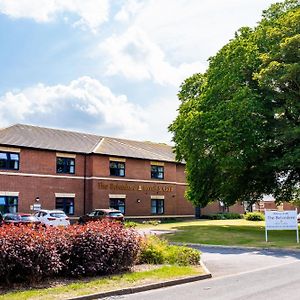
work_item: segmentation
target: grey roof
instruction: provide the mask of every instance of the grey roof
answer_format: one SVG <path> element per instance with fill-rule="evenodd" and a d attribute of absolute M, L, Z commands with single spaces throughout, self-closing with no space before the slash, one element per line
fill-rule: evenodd
<path fill-rule="evenodd" d="M 175 162 L 175 156 L 172 150 L 171 146 L 164 144 L 149 142 L 134 141 L 130 140 L 120 139 L 116 138 L 104 137 L 96 148 L 95 147 L 94 153 L 105 154 L 114 156 L 131 157 L 139 158 L 144 159 L 164 161 L 168 161 Z"/>
<path fill-rule="evenodd" d="M 100 141 L 101 137 L 94 135 L 81 133 L 62 130 L 46 128 L 35 126 L 25 125 L 21 124 L 17 124 L 0 130 L 0 144 L 5 145 L 11 146 L 26 147 L 44 149 L 51 150 L 72 152 L 83 153 L 88 153 L 92 152 L 95 147 Z"/>
<path fill-rule="evenodd" d="M 8 146 L 26 147 L 67 152 L 103 154 L 113 156 L 138 158 L 143 159 L 163 161 L 175 162 L 175 155 L 171 146 L 159 143 L 137 141 L 108 137 L 70 131 L 19 124 L 14 125 L 0 130 L 0 144 Z"/>

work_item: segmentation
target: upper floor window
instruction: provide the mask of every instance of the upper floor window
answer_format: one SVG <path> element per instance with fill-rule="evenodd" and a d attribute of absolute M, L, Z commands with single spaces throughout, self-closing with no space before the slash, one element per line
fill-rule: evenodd
<path fill-rule="evenodd" d="M 125 175 L 125 162 L 110 161 L 110 175 L 113 176 L 117 176 L 124 177 Z"/>
<path fill-rule="evenodd" d="M 57 157 L 57 173 L 61 173 L 74 174 L 75 172 L 75 159 L 73 158 L 61 157 Z"/>
<path fill-rule="evenodd" d="M 4 169 L 17 170 L 19 169 L 19 153 L 4 152 L 0 152 L 0 169 Z"/>
<path fill-rule="evenodd" d="M 151 166 L 151 178 L 160 179 L 164 179 L 164 166 L 152 165 Z"/>

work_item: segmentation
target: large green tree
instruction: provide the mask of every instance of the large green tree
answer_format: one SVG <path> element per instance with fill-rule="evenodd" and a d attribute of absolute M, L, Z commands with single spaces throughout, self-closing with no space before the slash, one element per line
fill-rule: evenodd
<path fill-rule="evenodd" d="M 212 200 L 221 200 L 229 206 L 239 200 L 254 202 L 261 198 L 263 194 L 274 194 L 277 201 L 285 200 L 290 201 L 299 199 L 300 169 L 300 10 L 299 1 L 291 0 L 275 4 L 263 13 L 262 19 L 254 29 L 246 27 L 239 29 L 232 40 L 221 49 L 214 57 L 210 58 L 208 70 L 203 74 L 196 74 L 184 81 L 178 95 L 181 102 L 178 116 L 168 129 L 172 132 L 178 161 L 185 159 L 188 183 L 187 196 L 195 205 L 204 206 Z"/>

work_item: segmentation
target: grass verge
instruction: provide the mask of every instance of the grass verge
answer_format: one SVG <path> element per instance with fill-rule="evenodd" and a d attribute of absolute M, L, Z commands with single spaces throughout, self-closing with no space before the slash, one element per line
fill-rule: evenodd
<path fill-rule="evenodd" d="M 165 238 L 172 242 L 193 243 L 216 245 L 236 246 L 257 247 L 270 247 L 283 248 L 300 249 L 300 245 L 296 243 L 296 231 L 268 231 L 268 236 L 269 242 L 265 242 L 265 221 L 249 221 L 242 219 L 240 220 L 204 220 L 163 224 L 159 225 L 152 229 L 159 230 L 177 229 L 177 231 L 173 233 L 165 235 Z"/>
<path fill-rule="evenodd" d="M 78 280 L 71 283 L 60 286 L 50 288 L 38 289 L 34 289 L 10 292 L 0 295 L 0 299 L 11 300 L 44 299 L 42 300 L 53 299 L 67 299 L 73 297 L 89 294 L 116 290 L 131 287 L 147 284 L 160 282 L 161 281 L 181 278 L 196 275 L 200 275 L 204 273 L 201 267 L 187 266 L 177 266 L 162 266 L 152 270 L 128 273 L 95 279 L 85 280 Z"/>

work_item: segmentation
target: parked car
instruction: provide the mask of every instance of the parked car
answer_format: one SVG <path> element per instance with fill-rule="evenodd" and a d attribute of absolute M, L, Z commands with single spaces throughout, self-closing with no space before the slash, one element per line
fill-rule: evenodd
<path fill-rule="evenodd" d="M 35 217 L 43 224 L 46 226 L 69 226 L 70 224 L 69 218 L 68 217 L 63 211 L 59 210 L 39 210 L 39 211 L 35 213 Z"/>
<path fill-rule="evenodd" d="M 26 213 L 7 213 L 3 215 L 3 223 L 6 224 L 12 224 L 16 225 L 21 224 L 30 225 L 28 224 L 34 225 L 38 225 L 42 223 L 34 216 L 30 214 Z"/>
<path fill-rule="evenodd" d="M 78 222 L 79 224 L 83 224 L 90 221 L 95 221 L 99 220 L 106 219 L 114 221 L 124 222 L 124 216 L 121 211 L 113 209 L 96 209 L 90 213 L 87 214 L 80 217 L 79 218 Z"/>

